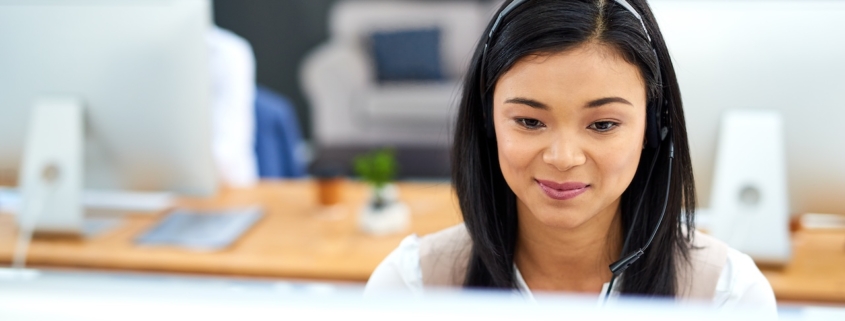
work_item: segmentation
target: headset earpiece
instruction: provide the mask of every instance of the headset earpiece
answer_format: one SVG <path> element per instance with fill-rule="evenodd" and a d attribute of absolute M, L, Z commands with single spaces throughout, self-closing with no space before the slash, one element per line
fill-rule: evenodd
<path fill-rule="evenodd" d="M 660 134 L 660 128 L 662 124 L 660 124 L 660 113 L 659 104 L 651 103 L 647 108 L 647 117 L 646 138 L 647 146 L 650 148 L 656 148 L 663 139 Z"/>

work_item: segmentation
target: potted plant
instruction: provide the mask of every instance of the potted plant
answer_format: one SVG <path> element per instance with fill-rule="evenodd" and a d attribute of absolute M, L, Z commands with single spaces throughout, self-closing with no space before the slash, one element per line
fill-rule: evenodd
<path fill-rule="evenodd" d="M 369 199 L 362 209 L 360 217 L 360 226 L 366 232 L 373 234 L 388 234 L 402 231 L 406 229 L 409 223 L 409 208 L 398 199 L 398 189 L 392 183 L 396 173 L 397 166 L 393 151 L 389 149 L 382 149 L 366 154 L 357 156 L 354 160 L 354 170 L 361 179 L 369 185 L 370 189 Z"/>

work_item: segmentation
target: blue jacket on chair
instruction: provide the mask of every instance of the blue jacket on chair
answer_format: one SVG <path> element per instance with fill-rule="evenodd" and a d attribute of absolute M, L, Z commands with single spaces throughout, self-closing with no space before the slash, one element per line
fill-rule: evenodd
<path fill-rule="evenodd" d="M 306 165 L 303 157 L 300 153 L 303 140 L 295 111 L 291 103 L 284 97 L 263 86 L 257 86 L 255 104 L 256 129 L 255 150 L 257 161 L 259 177 L 263 179 L 270 178 L 296 178 L 306 176 Z"/>

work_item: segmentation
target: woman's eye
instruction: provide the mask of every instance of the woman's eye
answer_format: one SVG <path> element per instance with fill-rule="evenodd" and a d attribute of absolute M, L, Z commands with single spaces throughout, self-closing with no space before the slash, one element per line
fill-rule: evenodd
<path fill-rule="evenodd" d="M 588 127 L 599 132 L 606 132 L 611 130 L 617 126 L 618 124 L 614 122 L 608 121 L 602 121 L 598 122 L 595 122 Z"/>
<path fill-rule="evenodd" d="M 538 120 L 534 119 L 526 118 L 519 118 L 521 119 L 517 119 L 517 122 L 524 127 L 528 129 L 534 129 L 545 126 L 544 125 L 544 124 Z"/>

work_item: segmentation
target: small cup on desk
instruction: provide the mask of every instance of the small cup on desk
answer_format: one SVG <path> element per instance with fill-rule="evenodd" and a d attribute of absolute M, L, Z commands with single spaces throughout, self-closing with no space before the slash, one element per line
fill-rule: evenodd
<path fill-rule="evenodd" d="M 329 168 L 324 168 L 315 171 L 314 173 L 317 184 L 318 203 L 323 206 L 330 206 L 335 205 L 341 202 L 343 197 L 343 191 L 345 180 L 340 170 Z"/>

